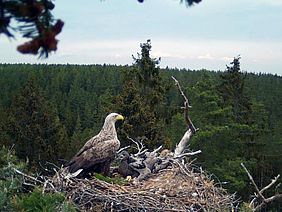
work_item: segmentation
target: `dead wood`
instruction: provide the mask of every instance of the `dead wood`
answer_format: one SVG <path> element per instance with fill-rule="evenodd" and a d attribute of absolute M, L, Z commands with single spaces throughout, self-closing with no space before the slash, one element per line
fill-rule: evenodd
<path fill-rule="evenodd" d="M 247 174 L 256 191 L 255 194 L 255 196 L 249 205 L 250 209 L 251 209 L 255 212 L 261 211 L 262 207 L 263 208 L 272 202 L 282 198 L 282 194 L 279 194 L 279 193 L 267 198 L 263 195 L 263 191 L 264 192 L 276 183 L 280 176 L 281 175 L 276 176 L 269 184 L 260 190 L 254 180 L 252 176 L 243 163 L 241 163 L 241 165 Z"/>
<path fill-rule="evenodd" d="M 197 129 L 196 129 L 189 115 L 189 110 L 191 107 L 189 103 L 189 101 L 187 97 L 183 91 L 178 81 L 175 77 L 172 76 L 172 78 L 175 82 L 175 84 L 178 90 L 184 101 L 184 107 L 182 107 L 184 111 L 184 118 L 187 125 L 188 129 L 183 136 L 181 140 L 177 145 L 174 151 L 174 156 L 178 158 L 181 158 L 181 156 L 185 151 L 187 147 L 188 143 L 193 135 L 199 130 Z"/>

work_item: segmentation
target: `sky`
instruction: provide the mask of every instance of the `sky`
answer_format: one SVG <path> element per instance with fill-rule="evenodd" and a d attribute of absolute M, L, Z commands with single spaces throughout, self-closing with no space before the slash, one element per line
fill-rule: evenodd
<path fill-rule="evenodd" d="M 197 70 L 202 68 L 210 70 L 225 70 L 226 64 L 230 63 L 234 57 L 241 55 L 241 67 L 243 71 L 269 73 L 282 75 L 282 0 L 202 0 L 202 2 L 191 7 L 187 7 L 178 0 L 145 0 L 142 4 L 135 0 L 85 0 L 81 1 L 65 0 L 54 1 L 56 6 L 53 12 L 55 18 L 61 19 L 66 23 L 59 37 L 58 51 L 50 55 L 48 59 L 40 59 L 36 56 L 30 55 L 23 55 L 17 52 L 16 46 L 26 41 L 19 36 L 11 41 L 2 35 L 0 39 L 0 63 L 24 63 L 77 64 L 133 64 L 132 56 L 140 52 L 140 43 L 144 43 L 147 39 L 151 39 L 152 47 L 152 56 L 157 58 L 161 57 L 161 67 L 182 68 Z"/>

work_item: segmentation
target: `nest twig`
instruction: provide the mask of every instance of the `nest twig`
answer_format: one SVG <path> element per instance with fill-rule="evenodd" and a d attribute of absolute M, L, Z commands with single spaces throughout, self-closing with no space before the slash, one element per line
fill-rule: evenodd
<path fill-rule="evenodd" d="M 199 170 L 195 172 L 195 167 L 190 165 L 184 165 L 175 161 L 166 169 L 161 170 L 157 173 L 153 174 L 146 180 L 138 182 L 134 181 L 130 182 L 126 185 L 121 185 L 105 182 L 94 177 L 90 179 L 66 178 L 62 170 L 58 171 L 53 177 L 45 178 L 45 182 L 34 180 L 34 183 L 41 183 L 43 188 L 43 192 L 60 192 L 64 193 L 67 199 L 75 204 L 80 211 L 86 211 L 90 210 L 95 211 L 227 211 L 232 209 L 236 202 L 235 195 L 228 194 L 225 189 L 219 187 L 203 172 Z M 31 181 L 33 178 L 24 174 L 23 177 Z"/>

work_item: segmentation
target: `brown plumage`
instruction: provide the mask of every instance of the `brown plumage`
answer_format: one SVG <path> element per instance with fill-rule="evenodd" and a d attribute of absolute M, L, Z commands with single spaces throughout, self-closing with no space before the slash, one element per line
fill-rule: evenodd
<path fill-rule="evenodd" d="M 92 172 L 102 173 L 106 175 L 108 174 L 110 166 L 110 162 L 114 159 L 116 152 L 120 148 L 120 143 L 117 137 L 117 133 L 115 127 L 115 122 L 118 120 L 123 120 L 124 118 L 123 116 L 116 113 L 110 113 L 105 119 L 104 125 L 99 133 L 86 142 L 86 143 L 74 157 L 70 161 L 66 166 L 67 166 L 70 173 L 74 173 L 80 169 L 84 170 L 79 174 L 84 176 Z"/>

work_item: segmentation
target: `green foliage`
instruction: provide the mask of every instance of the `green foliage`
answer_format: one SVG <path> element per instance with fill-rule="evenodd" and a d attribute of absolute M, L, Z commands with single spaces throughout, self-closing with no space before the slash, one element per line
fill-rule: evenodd
<path fill-rule="evenodd" d="M 164 101 L 164 95 L 165 89 L 158 65 L 160 61 L 150 56 L 151 46 L 150 40 L 147 40 L 147 42 L 140 45 L 141 49 L 141 53 L 139 53 L 137 58 L 133 57 L 134 61 L 133 68 L 124 72 L 123 88 L 120 94 L 113 100 L 118 112 L 124 115 L 126 119 L 123 126 L 122 133 L 123 139 L 126 140 L 127 136 L 131 137 L 135 139 L 139 137 L 145 138 L 146 147 L 153 148 L 164 143 L 165 139 L 164 134 L 162 131 L 162 119 L 160 116 L 161 105 Z"/>
<path fill-rule="evenodd" d="M 220 75 L 221 81 L 218 87 L 219 93 L 223 100 L 221 104 L 221 108 L 230 107 L 231 109 L 231 118 L 228 125 L 233 126 L 232 133 L 233 137 L 229 136 L 229 143 L 236 143 L 236 146 L 232 146 L 233 156 L 231 159 L 234 164 L 239 167 L 240 160 L 244 161 L 244 163 L 249 163 L 254 179 L 262 184 L 266 184 L 269 179 L 270 175 L 267 176 L 268 170 L 265 159 L 266 155 L 265 147 L 267 143 L 268 136 L 267 135 L 268 116 L 264 106 L 254 100 L 252 100 L 246 92 L 245 80 L 247 75 L 240 72 L 240 57 L 233 59 L 230 68 L 228 65 L 226 72 Z M 226 166 L 226 161 L 223 160 L 222 166 L 225 170 L 223 174 L 225 174 L 225 179 L 235 183 L 229 187 L 234 191 L 237 189 L 238 193 L 245 199 L 251 194 L 250 190 L 236 179 L 236 175 L 240 177 L 237 179 L 243 179 L 242 175 L 230 166 Z M 232 173 L 236 173 L 233 177 Z M 235 160 L 234 158 L 239 158 Z M 226 176 L 229 172 L 230 174 Z"/>
<path fill-rule="evenodd" d="M 0 151 L 0 208 L 5 211 L 10 211 L 12 208 L 12 200 L 21 190 L 21 184 L 22 182 L 19 176 L 15 174 L 14 168 L 22 171 L 26 168 L 26 164 L 18 160 L 13 151 L 6 148 L 3 145 Z"/>
<path fill-rule="evenodd" d="M 25 195 L 14 199 L 14 204 L 13 204 L 15 211 L 42 211 L 47 212 L 60 211 L 65 212 L 67 211 L 74 212 L 76 211 L 74 207 L 68 202 L 65 199 L 64 195 L 60 193 L 44 193 L 39 189 L 35 189 L 30 193 Z"/>
<path fill-rule="evenodd" d="M 11 107 L 11 127 L 10 131 L 13 142 L 17 144 L 15 147 L 17 156 L 22 159 L 28 158 L 30 161 L 30 166 L 38 167 L 40 162 L 57 162 L 57 159 L 65 155 L 63 150 L 66 144 L 66 133 L 63 126 L 61 125 L 58 117 L 55 112 L 45 99 L 41 91 L 35 82 L 35 79 L 31 78 L 24 87 L 20 94 L 15 97 Z"/>
<path fill-rule="evenodd" d="M 137 58 L 133 57 L 134 61 L 134 74 L 137 79 L 134 83 L 139 84 L 138 88 L 139 93 L 146 105 L 149 105 L 151 109 L 155 112 L 157 105 L 163 100 L 164 88 L 163 81 L 160 75 L 160 69 L 157 65 L 160 63 L 160 59 L 151 58 L 150 53 L 152 47 L 151 45 L 151 41 L 147 39 L 147 42 L 140 44 L 141 49 L 141 53 L 139 53 Z"/>
<path fill-rule="evenodd" d="M 11 143 L 11 139 L 8 132 L 9 132 L 9 117 L 8 113 L 6 109 L 0 107 L 0 136 L 0 140 L 2 145 L 8 146 L 12 145 Z"/>
<path fill-rule="evenodd" d="M 149 105 L 146 105 L 138 92 L 138 90 L 132 81 L 128 81 L 124 86 L 123 90 L 119 96 L 113 101 L 116 102 L 117 111 L 122 114 L 126 117 L 121 130 L 121 138 L 125 141 L 127 141 L 127 136 L 134 138 L 145 136 L 150 141 L 154 141 L 156 138 L 156 127 L 154 124 L 156 123 L 156 119 L 153 112 L 150 109 Z M 127 143 L 122 143 L 125 144 Z"/>
<path fill-rule="evenodd" d="M 208 170 L 213 173 L 222 181 L 227 181 L 226 187 L 232 192 L 237 192 L 242 198 L 246 200 L 252 192 L 246 184 L 247 180 L 243 171 L 240 167 L 241 162 L 248 164 L 257 182 L 267 182 L 270 176 L 269 171 L 266 164 L 270 164 L 270 161 L 266 162 L 266 153 L 265 149 L 267 136 L 268 120 L 264 106 L 249 97 L 245 91 L 245 77 L 240 71 L 240 67 L 239 58 L 235 58 L 231 67 L 227 67 L 227 71 L 221 74 L 218 83 L 207 75 L 204 75 L 189 92 L 193 108 L 191 115 L 195 125 L 201 129 L 195 136 L 192 141 L 192 147 L 195 149 L 200 149 L 205 153 L 198 156 L 198 161 Z"/>
<path fill-rule="evenodd" d="M 238 210 L 241 212 L 252 212 L 253 210 L 249 207 L 249 203 L 245 202 L 244 201 L 241 205 L 240 209 Z"/>
<path fill-rule="evenodd" d="M 65 201 L 65 197 L 61 194 L 57 193 L 53 194 L 42 194 L 42 190 L 36 189 L 30 193 L 24 193 L 24 190 L 22 186 L 22 177 L 15 173 L 15 169 L 25 172 L 27 164 L 22 162 L 15 156 L 15 152 L 10 150 L 3 146 L 0 152 L 0 205 L 1 211 L 65 211 L 76 211 L 74 207 L 69 203 Z"/>
<path fill-rule="evenodd" d="M 252 113 L 252 107 L 250 99 L 245 92 L 245 82 L 246 74 L 240 73 L 240 57 L 236 57 L 231 64 L 233 66 L 227 66 L 227 70 L 224 73 L 220 75 L 221 81 L 218 87 L 218 92 L 219 90 L 220 95 L 223 99 L 222 106 L 232 106 L 232 115 L 234 120 L 238 123 L 249 124 L 252 122 L 250 114 Z"/>
<path fill-rule="evenodd" d="M 168 128 L 165 133 L 166 133 L 167 136 L 170 137 L 171 142 L 167 145 L 170 149 L 174 149 L 178 143 L 181 139 L 184 133 L 186 128 L 183 114 L 179 113 L 175 113 L 177 114 L 173 115 L 170 125 L 175 127 L 168 127 Z"/>
<path fill-rule="evenodd" d="M 120 185 L 122 185 L 126 184 L 126 180 L 125 182 L 124 178 L 116 176 L 115 177 L 111 177 L 105 176 L 99 173 L 95 173 L 94 177 L 95 175 L 95 179 L 96 178 L 100 180 L 104 181 L 108 183 L 112 183 Z"/>
<path fill-rule="evenodd" d="M 251 187 L 249 185 L 249 181 L 244 170 L 239 168 L 241 162 L 247 163 L 251 165 L 255 163 L 254 161 L 245 161 L 243 157 L 238 157 L 236 158 L 228 159 L 224 159 L 219 163 L 215 164 L 211 171 L 214 174 L 221 180 L 223 180 L 227 183 L 226 186 L 231 193 L 238 193 L 241 198 L 244 199 L 248 199 L 249 195 L 249 192 L 253 191 Z"/>

